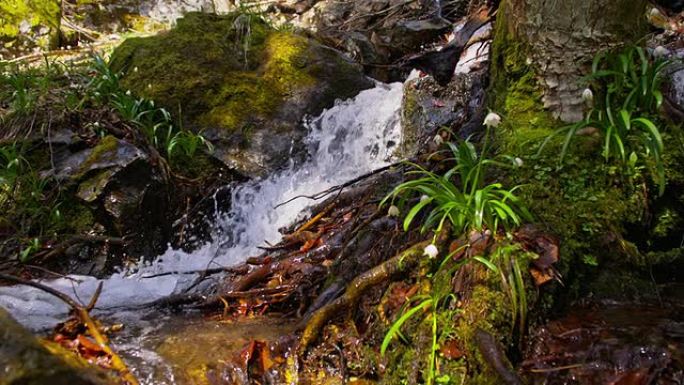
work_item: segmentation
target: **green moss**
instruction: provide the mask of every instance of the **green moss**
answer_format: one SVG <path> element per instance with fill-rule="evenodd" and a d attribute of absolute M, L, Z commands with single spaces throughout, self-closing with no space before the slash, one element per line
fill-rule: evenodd
<path fill-rule="evenodd" d="M 86 232 L 92 230 L 95 221 L 92 213 L 90 209 L 83 205 L 75 202 L 69 202 L 64 205 L 65 208 L 62 214 L 64 218 L 64 222 L 67 228 L 75 234 L 81 234 Z"/>
<path fill-rule="evenodd" d="M 491 109 L 503 115 L 504 119 L 498 133 L 504 152 L 516 152 L 527 147 L 531 143 L 547 136 L 560 125 L 543 107 L 541 87 L 538 83 L 534 67 L 531 65 L 529 57 L 530 47 L 523 41 L 517 38 L 511 26 L 507 25 L 505 13 L 507 6 L 501 6 L 495 27 L 495 38 L 492 49 L 492 81 L 489 94 L 493 96 L 489 103 Z"/>
<path fill-rule="evenodd" d="M 502 338 L 502 345 L 507 346 L 511 343 L 512 317 L 509 300 L 504 292 L 499 287 L 498 278 L 488 274 L 484 280 L 474 288 L 470 298 L 462 310 L 462 315 L 456 327 L 456 334 L 464 350 L 467 358 L 470 378 L 468 383 L 477 384 L 499 384 L 501 379 L 492 371 L 482 357 L 475 341 L 475 331 L 480 328 Z"/>
<path fill-rule="evenodd" d="M 60 1 L 56 0 L 3 0 L 0 4 L 0 36 L 0 41 L 11 41 L 21 35 L 20 26 L 22 22 L 27 22 L 30 27 L 44 26 L 50 28 L 55 33 L 59 30 L 61 15 Z"/>
<path fill-rule="evenodd" d="M 98 144 L 80 166 L 79 172 L 74 177 L 74 179 L 79 179 L 90 170 L 92 165 L 103 160 L 116 159 L 117 155 L 118 142 L 117 138 L 111 135 L 108 135 L 103 137 Z"/>
<path fill-rule="evenodd" d="M 153 37 L 128 39 L 114 52 L 111 63 L 113 69 L 124 72 L 122 85 L 136 93 L 154 100 L 174 112 L 179 112 L 190 124 L 198 123 L 203 126 L 220 127 L 227 133 L 244 131 L 279 113 L 285 99 L 302 90 L 314 88 L 324 75 L 320 61 L 333 60 L 333 52 L 314 45 L 310 40 L 290 32 L 273 30 L 260 18 L 254 15 L 236 13 L 222 16 L 191 13 L 179 21 L 176 28 Z M 356 69 L 349 63 L 339 64 L 339 72 Z M 347 87 L 341 77 L 340 87 Z"/>

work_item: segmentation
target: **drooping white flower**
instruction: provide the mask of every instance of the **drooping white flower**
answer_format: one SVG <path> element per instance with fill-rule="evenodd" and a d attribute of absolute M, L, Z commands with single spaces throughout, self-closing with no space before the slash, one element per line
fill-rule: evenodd
<path fill-rule="evenodd" d="M 647 15 L 651 18 L 664 18 L 665 16 L 661 13 L 659 9 L 655 7 L 652 7 L 649 12 L 649 15 Z"/>
<path fill-rule="evenodd" d="M 131 94 L 131 91 L 129 90 L 127 90 L 125 94 L 128 96 L 132 95 Z"/>
<path fill-rule="evenodd" d="M 653 56 L 658 59 L 666 57 L 670 55 L 670 51 L 666 48 L 664 46 L 660 46 L 660 45 L 656 47 L 653 52 Z"/>
<path fill-rule="evenodd" d="M 491 128 L 495 128 L 499 126 L 501 122 L 501 117 L 497 114 L 493 112 L 489 112 L 486 116 L 484 120 L 484 125 Z"/>
<path fill-rule="evenodd" d="M 425 255 L 432 259 L 436 257 L 438 254 L 439 253 L 437 248 L 434 244 L 430 244 L 424 248 L 424 255 Z"/>
<path fill-rule="evenodd" d="M 420 197 L 420 201 L 421 203 L 429 199 L 430 198 L 426 195 L 423 195 Z"/>
<path fill-rule="evenodd" d="M 31 23 L 28 21 L 30 20 L 22 20 L 18 27 L 21 34 L 26 34 L 30 32 L 31 28 Z"/>
<path fill-rule="evenodd" d="M 138 72 L 138 67 L 137 66 L 133 68 L 133 72 L 136 73 Z"/>
<path fill-rule="evenodd" d="M 394 205 L 391 205 L 388 210 L 388 211 L 387 215 L 391 217 L 398 217 L 400 213 L 400 211 L 398 207 Z"/>
<path fill-rule="evenodd" d="M 433 139 L 433 140 L 437 145 L 441 145 L 443 143 L 443 139 L 441 135 L 439 134 L 437 134 Z"/>
<path fill-rule="evenodd" d="M 582 95 L 582 99 L 584 103 L 588 105 L 592 105 L 593 103 L 594 95 L 593 97 L 593 92 L 588 88 L 587 88 L 583 90 Z"/>
<path fill-rule="evenodd" d="M 523 166 L 524 162 L 521 158 L 517 157 L 515 159 L 514 157 L 514 162 L 517 167 L 521 167 Z"/>

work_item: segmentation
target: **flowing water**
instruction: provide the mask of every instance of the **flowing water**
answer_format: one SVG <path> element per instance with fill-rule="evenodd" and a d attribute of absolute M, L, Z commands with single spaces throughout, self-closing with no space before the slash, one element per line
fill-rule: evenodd
<path fill-rule="evenodd" d="M 399 114 L 403 92 L 402 83 L 377 84 L 375 88 L 364 91 L 352 99 L 340 102 L 317 117 L 308 119 L 304 123 L 309 130 L 306 142 L 310 157 L 300 166 L 292 165 L 280 173 L 259 181 L 250 182 L 233 189 L 230 212 L 216 215 L 214 241 L 190 253 L 170 249 L 151 263 L 144 264 L 101 280 L 92 277 L 76 276 L 44 282 L 87 304 L 99 283 L 103 281 L 103 289 L 94 314 L 113 322 L 122 322 L 133 327 L 120 338 L 122 342 L 118 346 L 131 361 L 139 361 L 140 365 L 134 365 L 150 383 L 174 383 L 172 374 L 166 366 L 154 364 L 165 360 L 150 348 L 158 344 L 162 330 L 175 330 L 180 318 L 190 316 L 172 317 L 130 309 L 181 291 L 197 277 L 191 274 L 172 274 L 147 278 L 152 275 L 168 272 L 179 272 L 238 264 L 257 251 L 257 246 L 281 239 L 277 229 L 291 223 L 312 201 L 303 197 L 276 209 L 278 204 L 298 195 L 309 195 L 339 184 L 387 164 L 400 141 L 400 121 Z M 22 323 L 35 330 L 50 328 L 67 317 L 68 306 L 46 293 L 25 286 L 0 287 L 0 304 Z M 165 377 L 169 382 L 158 380 Z"/>

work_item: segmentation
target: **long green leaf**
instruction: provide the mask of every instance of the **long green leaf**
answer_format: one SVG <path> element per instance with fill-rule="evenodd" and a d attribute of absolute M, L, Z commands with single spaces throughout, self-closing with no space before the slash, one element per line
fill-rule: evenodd
<path fill-rule="evenodd" d="M 385 336 L 381 345 L 381 355 L 385 356 L 384 355 L 389 344 L 398 332 L 405 322 L 409 319 L 416 313 L 421 310 L 425 307 L 432 304 L 433 300 L 434 299 L 430 298 L 423 301 L 417 305 L 412 308 L 401 316 L 398 320 L 394 322 Z"/>

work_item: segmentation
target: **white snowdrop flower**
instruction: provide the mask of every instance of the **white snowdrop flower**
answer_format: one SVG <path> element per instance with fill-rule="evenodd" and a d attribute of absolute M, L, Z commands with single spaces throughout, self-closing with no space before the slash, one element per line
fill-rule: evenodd
<path fill-rule="evenodd" d="M 100 126 L 100 123 L 99 122 L 95 122 L 94 121 L 93 126 L 98 127 Z"/>
<path fill-rule="evenodd" d="M 137 66 L 133 68 L 133 72 L 136 73 L 138 72 L 138 67 Z"/>
<path fill-rule="evenodd" d="M 152 87 L 151 83 L 148 83 L 147 88 L 149 89 L 153 88 Z"/>
<path fill-rule="evenodd" d="M 27 20 L 23 20 L 19 25 L 19 32 L 22 34 L 27 34 L 31 29 L 31 23 Z"/>
<path fill-rule="evenodd" d="M 666 57 L 670 55 L 670 51 L 666 48 L 664 46 L 660 46 L 660 45 L 656 47 L 653 52 L 653 56 L 656 58 L 662 58 Z"/>
<path fill-rule="evenodd" d="M 71 45 L 66 45 L 65 49 L 67 50 L 71 50 L 72 46 L 71 48 Z"/>
<path fill-rule="evenodd" d="M 664 16 L 656 7 L 652 7 L 649 13 L 649 18 L 653 19 L 658 18 L 663 18 Z"/>
<path fill-rule="evenodd" d="M 515 159 L 514 157 L 514 162 L 517 167 L 522 167 L 524 163 L 524 162 L 520 157 L 516 157 Z"/>
<path fill-rule="evenodd" d="M 398 217 L 400 212 L 398 207 L 394 205 L 391 205 L 388 210 L 388 216 L 393 217 Z"/>
<path fill-rule="evenodd" d="M 429 245 L 425 247 L 424 251 L 424 255 L 426 255 L 430 258 L 432 259 L 436 257 L 438 255 L 438 251 L 437 247 L 433 244 L 429 244 Z"/>
<path fill-rule="evenodd" d="M 582 100 L 588 105 L 592 105 L 593 103 L 594 95 L 593 97 L 593 92 L 588 88 L 587 88 L 583 90 L 582 95 Z"/>
<path fill-rule="evenodd" d="M 501 122 L 501 117 L 497 114 L 493 112 L 489 112 L 491 113 L 488 113 L 484 120 L 484 125 L 495 128 L 499 126 Z"/>
<path fill-rule="evenodd" d="M 443 139 L 441 135 L 439 134 L 437 134 L 433 139 L 433 140 L 437 145 L 441 145 L 443 143 Z"/>
<path fill-rule="evenodd" d="M 131 94 L 131 91 L 129 90 L 127 90 L 125 94 L 128 96 L 132 95 Z"/>
<path fill-rule="evenodd" d="M 423 195 L 420 197 L 420 201 L 421 203 L 429 199 L 430 198 L 426 195 Z"/>
<path fill-rule="evenodd" d="M 153 107 L 155 106 L 154 100 L 150 100 L 149 103 L 150 101 L 150 106 Z"/>

